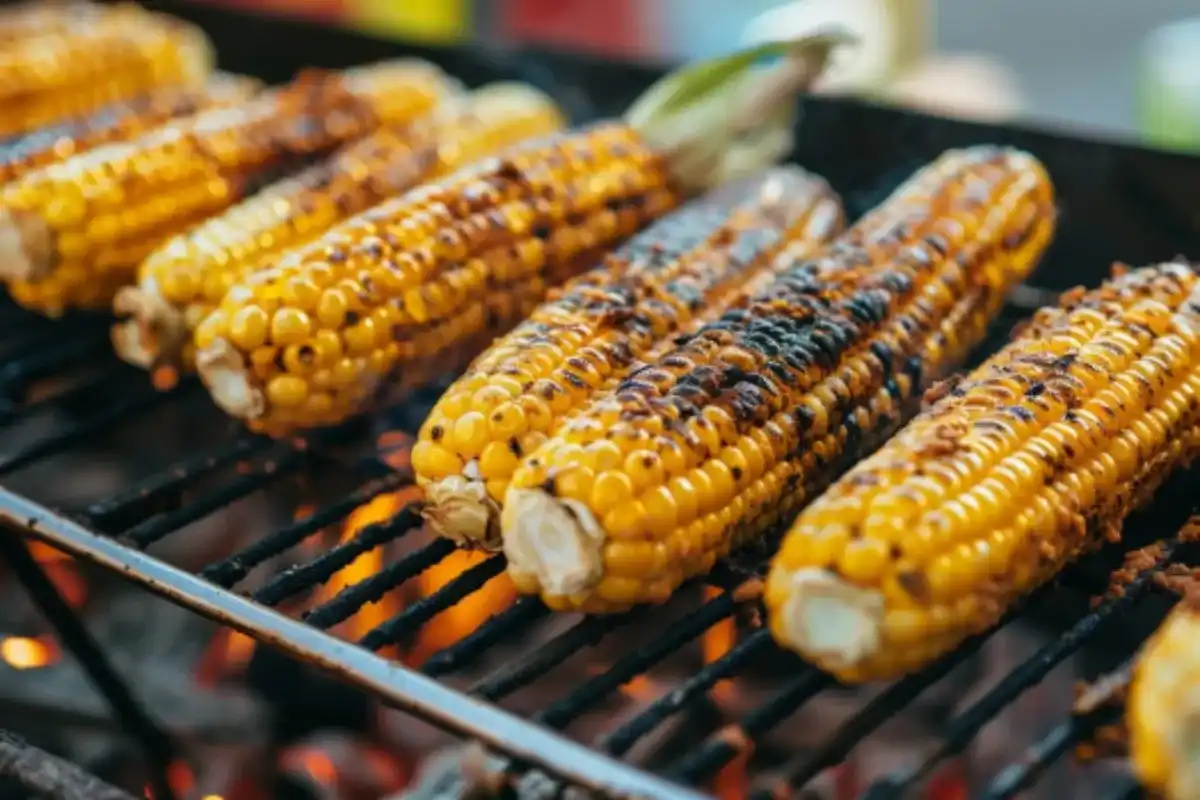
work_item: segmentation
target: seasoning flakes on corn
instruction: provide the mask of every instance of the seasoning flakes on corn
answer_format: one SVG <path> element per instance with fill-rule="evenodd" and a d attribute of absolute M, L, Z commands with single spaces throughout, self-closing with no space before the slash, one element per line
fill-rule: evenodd
<path fill-rule="evenodd" d="M 132 281 L 137 264 L 165 240 L 235 203 L 277 173 L 322 155 L 383 125 L 403 123 L 425 113 L 448 92 L 457 91 L 450 79 L 430 64 L 398 60 L 340 73 L 309 73 L 286 86 L 232 107 L 215 109 L 168 124 L 130 142 L 106 145 L 28 174 L 0 188 L 0 274 L 14 299 L 24 306 L 54 316 L 71 307 L 107 308 L 119 287 Z"/>
<path fill-rule="evenodd" d="M 797 519 L 773 562 L 765 597 L 776 639 L 846 682 L 885 678 L 918 669 L 973 635 L 995 625 L 1018 598 L 1050 579 L 1081 554 L 1118 536 L 1125 516 L 1149 497 L 1166 475 L 1193 454 L 1200 407 L 1200 291 L 1194 271 L 1179 263 L 1131 271 L 1094 291 L 1068 293 L 1062 307 L 1042 310 L 1014 341 L 964 379 L 876 454 L 862 462 Z"/>
<path fill-rule="evenodd" d="M 159 367 L 177 372 L 194 368 L 192 336 L 199 323 L 214 310 L 230 286 L 252 274 L 267 258 L 316 238 L 337 223 L 421 183 L 445 175 L 463 164 L 526 139 L 547 135 L 564 127 L 563 115 L 547 96 L 527 85 L 500 83 L 481 88 L 462 102 L 449 102 L 411 124 L 386 126 L 301 173 L 264 189 L 253 197 L 165 243 L 138 267 L 138 284 L 120 289 L 113 303 L 117 315 L 130 317 L 113 328 L 114 347 L 123 359 L 144 368 Z"/>
<path fill-rule="evenodd" d="M 238 76 L 216 75 L 205 85 L 196 87 L 173 85 L 155 89 L 132 99 L 114 103 L 94 112 L 32 133 L 0 145 L 0 184 L 11 182 L 32 171 L 110 143 L 130 140 L 172 119 L 188 116 L 210 108 L 222 108 L 246 101 L 261 88 L 255 79 Z"/>
<path fill-rule="evenodd" d="M 858 457 L 869 451 L 900 424 L 923 385 L 953 364 L 979 339 L 1005 296 L 1034 266 L 1050 238 L 1055 219 L 1050 182 L 1038 161 L 1020 151 L 984 147 L 950 152 L 918 175 L 819 256 L 796 262 L 749 302 L 733 310 L 628 377 L 618 388 L 575 415 L 523 462 L 512 478 L 502 512 L 502 538 L 510 575 L 521 592 L 539 594 L 551 608 L 604 612 L 667 599 L 684 580 L 708 572 L 722 555 L 787 518 Z"/>
<path fill-rule="evenodd" d="M 503 157 L 483 161 L 354 217 L 231 288 L 218 308 L 197 327 L 195 340 L 197 371 L 218 405 L 256 431 L 276 436 L 342 422 L 393 394 L 457 369 L 536 308 L 549 289 L 591 267 L 605 251 L 676 205 L 685 193 L 702 191 L 727 177 L 754 173 L 781 157 L 789 146 L 794 95 L 813 78 L 812 58 L 822 63 L 829 53 L 829 40 L 808 38 L 769 46 L 809 55 L 760 69 L 743 53 L 676 72 L 651 88 L 629 112 L 632 121 L 610 121 L 513 149 Z"/>
<path fill-rule="evenodd" d="M 427 493 L 426 515 L 436 531 L 464 545 L 499 547 L 499 506 L 521 455 L 552 434 L 557 422 L 627 374 L 657 344 L 684 331 L 687 324 L 724 309 L 760 273 L 770 273 L 771 259 L 790 241 L 789 253 L 811 252 L 841 231 L 842 217 L 840 203 L 824 181 L 789 166 L 727 185 L 688 205 L 644 230 L 533 312 L 528 319 L 477 358 L 463 377 L 442 396 L 423 426 L 412 457 L 415 474 Z"/>

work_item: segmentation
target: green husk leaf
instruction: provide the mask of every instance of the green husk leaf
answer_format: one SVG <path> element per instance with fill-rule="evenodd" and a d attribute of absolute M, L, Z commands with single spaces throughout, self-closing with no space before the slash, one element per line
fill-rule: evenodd
<path fill-rule="evenodd" d="M 855 41 L 849 34 L 836 30 L 785 41 L 762 44 L 723 57 L 684 67 L 657 82 L 626 112 L 626 121 L 667 158 L 672 173 L 686 191 L 701 191 L 727 180 L 755 173 L 784 157 L 791 147 L 796 115 L 796 96 L 807 89 L 825 67 L 834 48 Z M 775 57 L 777 62 L 761 67 L 760 60 Z"/>

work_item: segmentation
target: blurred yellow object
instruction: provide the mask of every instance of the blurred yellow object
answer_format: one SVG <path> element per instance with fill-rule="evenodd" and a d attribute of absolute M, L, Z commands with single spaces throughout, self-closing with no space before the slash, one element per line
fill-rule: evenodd
<path fill-rule="evenodd" d="M 348 17 L 356 27 L 373 33 L 431 43 L 446 44 L 458 42 L 467 37 L 469 25 L 469 0 L 348 0 Z"/>

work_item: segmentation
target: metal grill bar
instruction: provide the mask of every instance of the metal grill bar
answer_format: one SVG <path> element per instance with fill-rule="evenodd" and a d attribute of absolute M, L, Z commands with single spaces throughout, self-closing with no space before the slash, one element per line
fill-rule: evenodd
<path fill-rule="evenodd" d="M 176 392 L 159 392 L 150 390 L 136 393 L 130 398 L 116 402 L 107 410 L 59 433 L 40 440 L 0 460 L 0 477 L 4 477 L 35 462 L 66 451 L 88 437 L 126 419 L 167 403 L 175 399 Z"/>
<path fill-rule="evenodd" d="M 321 529 L 344 519 L 358 507 L 381 495 L 394 490 L 411 481 L 407 476 L 393 474 L 368 483 L 336 502 L 313 512 L 289 526 L 277 530 L 263 537 L 244 549 L 221 561 L 208 566 L 201 573 L 201 577 L 225 588 L 231 588 L 246 577 L 249 572 L 269 559 L 281 555 Z"/>
<path fill-rule="evenodd" d="M 600 738 L 596 743 L 599 748 L 613 755 L 622 755 L 635 745 L 638 741 L 680 710 L 690 704 L 721 680 L 731 677 L 755 658 L 768 652 L 773 647 L 768 630 L 760 629 L 749 635 L 721 658 L 706 666 L 677 688 L 659 698 L 638 715 L 620 728 Z"/>
<path fill-rule="evenodd" d="M 124 728 L 135 737 L 147 754 L 150 767 L 150 783 L 156 797 L 166 800 L 174 800 L 175 795 L 167 777 L 167 769 L 176 752 L 174 743 L 159 727 L 132 693 L 110 663 L 98 644 L 81 622 L 33 557 L 23 539 L 8 531 L 0 536 L 0 546 L 14 573 L 25 587 L 36 605 L 50 623 L 66 648 L 77 656 L 84 672 L 105 698 L 109 700 L 114 714 Z"/>
<path fill-rule="evenodd" d="M 702 795 L 629 766 L 492 706 L 446 687 L 433 680 L 211 584 L 142 553 L 97 536 L 41 506 L 0 487 L 0 523 L 15 531 L 24 531 L 71 554 L 99 564 L 167 598 L 327 670 L 436 725 L 479 739 L 485 744 L 512 755 L 518 763 L 537 763 L 564 781 L 617 797 L 638 797 L 669 800 L 701 800 Z"/>
<path fill-rule="evenodd" d="M 126 377 L 125 370 L 117 368 L 105 371 L 101 374 L 80 382 L 66 390 L 32 403 L 16 404 L 0 400 L 0 426 L 10 426 L 36 415 L 60 409 L 74 403 L 82 402 L 88 398 L 105 392 L 109 387 Z"/>
<path fill-rule="evenodd" d="M 618 615 L 587 618 L 545 644 L 526 657 L 512 661 L 471 688 L 470 692 L 487 700 L 496 701 L 526 686 L 566 660 L 581 649 L 594 645 L 614 629 L 631 620 L 632 613 Z"/>
<path fill-rule="evenodd" d="M 254 594 L 254 601 L 273 607 L 287 599 L 326 581 L 360 556 L 380 546 L 396 540 L 415 529 L 421 524 L 420 511 L 411 505 L 404 508 L 390 521 L 364 527 L 355 538 L 332 549 L 306 564 L 293 567 L 282 571 Z M 388 584 L 391 580 L 391 574 L 407 562 L 402 561 L 392 565 L 377 577 L 375 585 Z M 444 551 L 429 564 L 435 563 L 449 553 L 443 544 Z M 411 574 L 423 571 L 424 567 Z"/>
<path fill-rule="evenodd" d="M 402 612 L 367 633 L 360 642 L 364 647 L 374 650 L 399 641 L 405 636 L 416 631 L 435 616 L 468 596 L 501 574 L 506 566 L 506 560 L 500 556 L 490 558 L 466 571 L 437 591 L 409 606 Z"/>
<path fill-rule="evenodd" d="M 1121 595 L 1108 599 L 1081 619 L 1068 631 L 1040 650 L 1009 674 L 987 693 L 946 725 L 942 735 L 942 742 L 920 763 L 871 787 L 867 795 L 868 800 L 900 799 L 916 784 L 928 776 L 942 760 L 961 751 L 986 724 L 1024 692 L 1041 681 L 1051 670 L 1076 651 L 1100 629 L 1132 608 L 1152 587 L 1156 573 L 1152 570 L 1142 573 L 1126 587 Z M 1171 541 L 1163 546 L 1158 562 L 1160 566 L 1173 558 L 1179 542 Z"/>
<path fill-rule="evenodd" d="M 157 474 L 110 497 L 92 504 L 84 512 L 87 519 L 103 529 L 118 526 L 125 529 L 143 520 L 157 510 L 169 505 L 177 505 L 186 486 L 195 481 L 244 458 L 254 455 L 273 443 L 263 437 L 238 437 L 213 451 L 207 452 L 185 461 L 166 471 Z"/>
<path fill-rule="evenodd" d="M 834 766 L 848 756 L 855 746 L 933 685 L 976 654 L 989 636 L 990 633 L 975 637 L 928 669 L 901 679 L 867 703 L 861 710 L 837 730 L 816 749 L 793 760 L 783 769 L 776 790 L 760 789 L 752 795 L 752 800 L 770 800 L 777 797 L 790 795 L 794 787 L 800 787 L 820 774 L 824 769 Z"/>
<path fill-rule="evenodd" d="M 423 673 L 432 677 L 452 673 L 469 665 L 484 654 L 491 646 L 507 640 L 549 614 L 549 609 L 534 598 L 524 596 L 504 612 L 492 616 L 482 625 L 457 643 L 430 656 L 420 668 Z"/>
<path fill-rule="evenodd" d="M 550 705 L 546 709 L 534 716 L 534 720 L 553 728 L 562 728 L 606 696 L 698 637 L 714 625 L 734 614 L 739 605 L 732 593 L 726 592 L 673 624 L 667 634 L 617 660 L 605 672 L 585 683 L 572 693 Z"/>
<path fill-rule="evenodd" d="M 253 469 L 238 476 L 220 488 L 177 509 L 146 520 L 124 532 L 118 537 L 121 542 L 140 549 L 145 549 L 170 534 L 224 507 L 298 471 L 311 456 L 308 450 L 288 448 L 278 455 L 259 462 Z"/>
<path fill-rule="evenodd" d="M 834 683 L 828 675 L 806 666 L 802 668 L 802 674 L 791 682 L 773 701 L 746 715 L 740 723 L 722 731 L 668 769 L 666 774 L 682 783 L 697 783 L 714 775 L 723 766 L 744 750 L 747 744 L 776 726 L 818 693 Z"/>

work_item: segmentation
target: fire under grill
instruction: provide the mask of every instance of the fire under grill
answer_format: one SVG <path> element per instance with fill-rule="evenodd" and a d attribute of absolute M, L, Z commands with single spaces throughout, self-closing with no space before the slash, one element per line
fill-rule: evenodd
<path fill-rule="evenodd" d="M 1072 753 L 1119 720 L 1121 671 L 1175 599 L 1160 576 L 1194 560 L 1194 544 L 1170 538 L 1196 508 L 1193 474 L 1179 475 L 1125 530 L 1124 541 L 1085 560 L 1020 605 L 1002 624 L 920 673 L 883 686 L 848 689 L 775 646 L 761 623 L 758 592 L 771 544 L 738 555 L 661 607 L 602 617 L 556 614 L 512 590 L 501 558 L 461 552 L 423 529 L 407 460 L 412 437 L 439 390 L 431 386 L 396 408 L 294 441 L 276 442 L 247 434 L 213 408 L 201 386 L 188 378 L 165 392 L 112 356 L 107 319 L 82 315 L 50 323 L 0 301 L 0 525 L 21 536 L 0 534 L 0 716 L 73 729 L 68 761 L 47 756 L 31 731 L 0 732 L 0 799 L 11 781 L 55 797 L 114 798 L 78 762 L 124 762 L 104 734 L 115 728 L 137 745 L 141 795 L 154 798 L 436 798 L 507 794 L 535 798 L 589 794 L 654 798 L 882 798 L 1139 797 L 1121 759 L 1080 762 Z M 1016 322 L 1068 285 L 1096 285 L 1113 257 L 1144 263 L 1199 249 L 1200 161 L 1023 131 L 957 123 L 835 100 L 807 101 L 797 145 L 800 162 L 827 177 L 854 213 L 870 207 L 916 167 L 950 147 L 983 142 L 1014 144 L 1042 157 L 1056 182 L 1062 215 L 1055 247 L 1032 287 L 1018 289 L 977 357 L 996 349 Z M 337 31 L 171 4 L 169 9 L 199 21 L 215 39 L 225 68 L 278 79 L 307 64 L 337 66 L 394 55 L 397 47 Z M 580 119 L 612 113 L 656 75 L 652 70 L 537 53 L 423 52 L 472 84 L 515 74 L 547 89 Z M 238 793 L 236 776 L 269 760 L 290 791 Z M 304 731 L 277 760 L 263 755 L 287 725 Z M 406 758 L 374 759 L 363 732 Z M 1115 675 L 1075 703 L 1076 681 Z M 331 775 L 357 792 L 323 791 Z M 1163 544 L 1126 563 L 1126 554 L 1152 542 Z M 235 668 L 258 681 L 222 681 Z M 210 767 L 187 771 L 184 758 Z"/>
<path fill-rule="evenodd" d="M 757 591 L 767 554 L 744 553 L 664 607 L 600 618 L 552 614 L 534 599 L 513 596 L 501 557 L 465 554 L 424 532 L 405 462 L 409 437 L 437 389 L 383 415 L 292 442 L 273 442 L 243 433 L 208 406 L 202 390 L 188 381 L 162 392 L 107 354 L 105 320 L 82 318 L 50 324 L 8 307 L 0 315 L 5 344 L 0 371 L 0 514 L 6 527 L 94 563 L 300 660 L 316 665 L 385 702 L 484 745 L 473 780 L 518 788 L 520 796 L 549 797 L 569 787 L 627 796 L 686 798 L 714 792 L 723 796 L 784 797 L 845 777 L 837 770 L 899 716 L 918 706 L 918 745 L 885 772 L 852 786 L 872 798 L 923 796 L 985 730 L 1070 659 L 1074 670 L 1109 668 L 1128 656 L 1136 639 L 1121 631 L 1135 611 L 1162 614 L 1155 574 L 1185 556 L 1186 544 L 1168 543 L 1132 582 L 1089 606 L 1087 598 L 1104 595 L 1120 553 L 1101 553 L 1025 603 L 999 633 L 1021 626 L 1039 646 L 981 682 L 977 666 L 991 636 L 980 636 L 926 671 L 871 692 L 851 691 L 775 647 L 757 618 Z M 173 740 L 156 720 L 163 710 L 142 699 L 141 681 L 124 681 L 80 621 L 74 603 L 26 539 L 0 536 L 12 572 L 110 703 L 119 722 L 142 743 L 151 762 L 167 769 Z M 1111 708 L 1072 714 L 1061 696 L 1056 718 L 1042 714 L 1029 738 L 973 780 L 988 798 L 1016 797 L 1115 715 Z M 1186 478 L 1128 528 L 1127 549 L 1177 529 L 1192 506 L 1178 494 Z M 992 345 L 1046 293 L 1024 289 L 996 325 Z M 1136 796 L 1135 784 L 1107 773 L 1099 798 Z M 775 736 L 814 709 L 820 736 Z M 166 779 L 155 782 L 155 798 L 172 793 Z M 629 700 L 614 714 L 614 696 Z"/>

